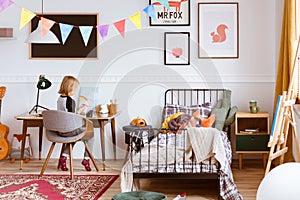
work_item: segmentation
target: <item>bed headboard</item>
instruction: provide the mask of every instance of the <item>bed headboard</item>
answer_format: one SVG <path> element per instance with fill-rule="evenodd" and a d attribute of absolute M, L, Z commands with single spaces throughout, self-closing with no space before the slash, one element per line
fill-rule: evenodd
<path fill-rule="evenodd" d="M 234 115 L 237 110 L 237 107 L 230 112 L 229 111 L 231 108 L 231 102 L 230 98 L 231 91 L 226 89 L 169 89 L 165 91 L 164 98 L 164 104 L 162 120 L 163 124 L 168 118 L 168 117 L 179 112 L 181 112 L 192 115 L 196 110 L 199 110 L 201 117 L 205 118 L 209 117 L 211 113 L 215 114 L 215 122 L 213 126 L 219 130 L 224 130 L 228 132 L 228 138 L 230 138 L 230 125 L 234 120 Z M 220 102 L 222 105 L 221 109 L 219 106 Z M 223 107 L 223 103 L 226 106 Z M 229 119 L 226 123 L 224 122 Z"/>
<path fill-rule="evenodd" d="M 165 91 L 164 100 L 164 105 L 171 104 L 175 104 L 184 106 L 197 105 L 201 105 L 204 103 L 210 102 L 213 107 L 218 100 L 223 98 L 223 92 L 227 89 L 169 89 Z"/>

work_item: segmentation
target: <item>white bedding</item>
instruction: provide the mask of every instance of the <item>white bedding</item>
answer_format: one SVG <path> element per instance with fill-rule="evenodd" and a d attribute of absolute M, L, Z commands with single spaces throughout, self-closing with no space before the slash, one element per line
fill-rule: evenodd
<path fill-rule="evenodd" d="M 178 141 L 176 138 L 176 143 L 184 141 L 185 145 L 181 146 L 185 148 L 177 147 L 175 152 L 175 145 L 168 145 L 172 147 L 167 149 L 164 140 L 159 140 L 159 153 L 157 156 L 157 141 L 153 140 L 150 144 L 145 146 L 141 151 L 141 153 L 137 153 L 132 156 L 132 162 L 130 158 L 124 165 L 121 172 L 121 188 L 122 192 L 130 191 L 133 187 L 133 172 L 175 172 L 191 172 L 191 168 L 194 173 L 200 172 L 200 168 L 195 165 L 197 167 L 186 167 L 191 165 L 185 165 L 185 170 L 182 168 L 183 164 L 181 163 L 188 161 L 187 159 L 191 157 L 193 151 L 198 163 L 206 160 L 212 156 L 221 164 L 220 181 L 220 195 L 227 200 L 240 200 L 244 198 L 239 193 L 234 183 L 230 166 L 231 162 L 231 147 L 225 132 L 221 132 L 214 128 L 194 128 L 192 127 L 187 129 L 187 136 Z M 216 167 L 213 167 L 213 172 L 217 172 Z M 159 164 L 157 167 L 157 157 L 159 157 Z M 142 167 L 134 163 L 140 163 L 141 161 Z M 148 156 L 150 150 L 152 156 Z M 207 170 L 204 169 L 205 172 L 212 172 Z M 174 166 L 174 160 L 176 163 Z"/>
<path fill-rule="evenodd" d="M 142 168 L 146 170 L 149 166 L 164 165 L 171 165 L 175 163 L 182 163 L 189 162 L 193 151 L 196 158 L 196 162 L 199 163 L 206 160 L 210 157 L 214 156 L 220 163 L 222 168 L 224 166 L 225 152 L 224 145 L 218 130 L 214 128 L 200 128 L 192 127 L 187 129 L 187 135 L 181 134 L 178 136 L 176 136 L 176 141 L 185 141 L 185 145 L 181 146 L 177 146 L 170 144 L 166 145 L 166 140 L 160 137 L 158 142 L 156 137 L 150 144 L 145 146 L 141 151 L 132 156 L 132 160 L 124 165 L 122 171 L 121 178 L 122 180 L 122 174 L 125 173 L 127 178 L 132 174 L 132 169 L 138 169 L 134 167 L 141 164 Z M 132 182 L 124 181 L 128 184 L 121 184 L 122 188 L 121 187 L 122 191 L 130 191 L 132 186 Z M 159 148 L 159 153 L 157 153 L 157 148 Z M 182 138 L 183 135 L 186 138 Z M 167 141 L 171 143 L 170 140 Z M 139 170 L 141 170 L 140 166 Z"/>
<path fill-rule="evenodd" d="M 187 146 L 192 148 L 189 150 L 193 150 L 196 158 L 197 163 L 202 162 L 207 159 L 214 156 L 215 159 L 220 163 L 221 167 L 221 169 L 224 168 L 225 164 L 225 160 L 226 158 L 224 144 L 222 140 L 221 136 L 218 130 L 214 128 L 204 128 L 191 127 L 187 128 Z"/>
<path fill-rule="evenodd" d="M 225 152 L 224 145 L 222 141 L 221 137 L 217 129 L 211 128 L 200 128 L 192 127 L 187 129 L 187 134 L 163 134 L 151 141 L 150 145 L 145 145 L 140 152 L 136 153 L 132 158 L 133 166 L 140 163 L 144 166 L 150 164 L 150 165 L 163 164 L 171 164 L 183 162 L 187 162 L 191 161 L 192 151 L 194 151 L 196 157 L 195 161 L 199 163 L 204 161 L 213 156 L 218 160 L 222 167 L 225 165 Z M 156 152 L 159 147 L 159 153 Z M 175 142 L 176 144 L 176 149 L 175 146 Z"/>

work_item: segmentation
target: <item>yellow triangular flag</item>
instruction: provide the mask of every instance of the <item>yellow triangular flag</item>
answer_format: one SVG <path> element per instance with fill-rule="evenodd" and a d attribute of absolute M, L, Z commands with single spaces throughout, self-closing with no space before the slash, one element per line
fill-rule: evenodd
<path fill-rule="evenodd" d="M 22 11 L 20 21 L 20 29 L 22 29 L 29 21 L 36 16 L 36 14 L 30 11 L 23 8 L 22 7 Z"/>
<path fill-rule="evenodd" d="M 137 13 L 129 17 L 130 21 L 139 29 L 143 28 L 141 27 L 140 12 Z"/>

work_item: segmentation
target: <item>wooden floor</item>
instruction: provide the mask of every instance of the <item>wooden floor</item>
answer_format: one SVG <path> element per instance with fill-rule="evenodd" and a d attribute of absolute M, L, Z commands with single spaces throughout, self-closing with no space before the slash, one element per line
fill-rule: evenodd
<path fill-rule="evenodd" d="M 217 195 L 215 190 L 216 186 L 215 182 L 192 180 L 180 180 L 176 181 L 172 180 L 160 180 L 156 179 L 152 180 L 148 180 L 142 179 L 140 182 L 142 190 L 147 190 L 159 192 L 165 194 L 171 200 L 176 197 L 176 195 L 182 192 L 187 192 L 187 200 L 208 200 L 217 199 Z M 244 198 L 246 200 L 255 200 L 257 189 L 264 175 L 263 165 L 261 160 L 243 160 L 243 169 L 239 171 L 237 160 L 234 160 L 232 166 L 233 176 L 238 189 Z M 10 163 L 9 160 L 4 160 L 0 161 L 0 174 L 16 174 L 20 173 L 35 174 L 39 174 L 43 161 L 44 160 L 33 159 L 28 163 L 23 163 L 23 170 L 19 170 L 19 160 L 14 163 Z M 123 161 L 124 160 L 107 160 L 107 167 L 106 171 L 100 170 L 98 174 L 119 174 Z M 120 193 L 120 178 L 99 198 L 102 200 L 109 200 L 116 194 Z M 57 170 L 57 159 L 51 159 L 45 172 L 45 174 L 64 174 L 69 173 Z M 81 164 L 81 160 L 74 160 L 74 174 L 97 174 L 94 168 L 91 172 L 86 172 Z M 97 160 L 100 167 L 101 165 L 101 161 Z"/>

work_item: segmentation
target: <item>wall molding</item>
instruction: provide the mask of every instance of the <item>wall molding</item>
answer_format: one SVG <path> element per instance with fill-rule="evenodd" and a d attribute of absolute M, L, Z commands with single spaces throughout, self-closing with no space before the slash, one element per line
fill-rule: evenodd
<path fill-rule="evenodd" d="M 145 75 L 126 75 L 126 76 L 119 74 L 108 74 L 110 75 L 105 75 L 101 77 L 94 75 L 73 75 L 79 77 L 82 83 L 94 83 L 98 82 L 103 83 L 116 83 L 121 80 L 125 83 L 148 82 L 178 82 L 176 78 L 179 75 L 167 75 L 169 76 L 161 75 L 153 75 L 149 74 Z M 185 80 L 192 83 L 205 82 L 218 82 L 222 81 L 224 83 L 275 83 L 275 75 L 262 74 L 258 74 L 248 75 L 250 74 L 232 75 L 228 74 L 222 75 L 221 80 L 219 76 L 211 75 L 206 75 L 205 80 L 201 77 L 191 74 L 182 75 L 182 77 L 185 77 Z M 15 84 L 26 83 L 36 83 L 38 79 L 38 75 L 0 75 L 0 84 L 12 84 L 17 83 Z M 53 83 L 60 83 L 61 79 L 62 79 L 62 75 L 49 75 L 45 76 Z"/>

